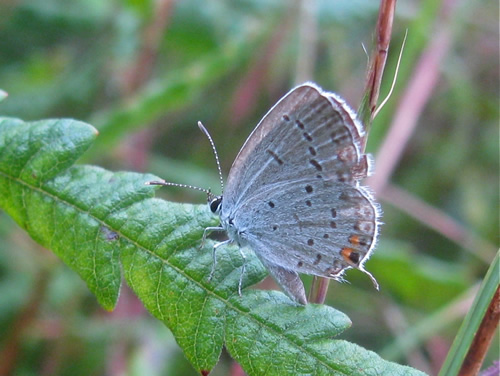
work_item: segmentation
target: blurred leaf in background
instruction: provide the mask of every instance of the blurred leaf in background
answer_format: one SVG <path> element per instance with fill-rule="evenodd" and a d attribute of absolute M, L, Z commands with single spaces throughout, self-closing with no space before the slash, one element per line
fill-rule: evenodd
<path fill-rule="evenodd" d="M 0 114 L 28 120 L 56 117 L 69 117 L 89 122 L 99 130 L 100 135 L 84 157 L 86 162 L 114 170 L 131 170 L 153 173 L 170 181 L 212 188 L 217 194 L 219 185 L 210 145 L 195 124 L 200 119 L 214 136 L 225 174 L 245 139 L 266 111 L 294 85 L 298 60 L 304 50 L 299 31 L 303 15 L 299 2 L 273 0 L 203 1 L 199 0 L 113 1 L 23 0 L 0 3 L 0 87 L 10 95 L 0 103 Z M 499 98 L 498 3 L 474 1 L 399 0 L 385 85 L 387 90 L 405 28 L 410 31 L 395 92 L 373 125 L 367 150 L 375 154 L 376 172 L 387 170 L 383 151 L 395 165 L 384 181 L 375 183 L 384 211 L 380 245 L 367 266 L 381 283 L 381 292 L 375 292 L 367 280 L 353 271 L 346 274 L 350 284 L 331 283 L 327 303 L 349 315 L 354 326 L 340 336 L 403 364 L 407 364 L 436 375 L 468 307 L 469 296 L 486 271 L 498 248 L 499 208 L 498 140 Z M 148 314 L 130 290 L 123 286 L 116 311 L 104 312 L 79 277 L 48 251 L 33 242 L 5 213 L 0 212 L 0 325 L 2 336 L 0 352 L 11 355 L 15 374 L 79 375 L 131 373 L 155 375 L 194 374 L 168 330 Z M 310 77 L 324 88 L 339 93 L 356 109 L 362 95 L 366 62 L 362 42 L 369 50 L 379 4 L 370 0 L 316 1 L 314 5 L 316 44 L 311 59 L 313 70 Z M 403 109 L 403 120 L 414 119 L 416 126 L 396 159 L 396 144 L 384 144 L 398 111 Z M 172 200 L 204 203 L 205 196 L 189 191 L 164 189 L 157 194 Z M 234 366 L 225 355 L 212 374 L 227 375 Z M 490 365 L 499 351 L 498 336 L 484 365 Z M 410 335 L 414 341 L 410 347 L 394 345 Z M 414 77 L 420 85 L 411 91 Z M 407 102 L 403 100 L 409 91 L 413 94 Z M 453 312 L 443 320 L 441 312 Z"/>

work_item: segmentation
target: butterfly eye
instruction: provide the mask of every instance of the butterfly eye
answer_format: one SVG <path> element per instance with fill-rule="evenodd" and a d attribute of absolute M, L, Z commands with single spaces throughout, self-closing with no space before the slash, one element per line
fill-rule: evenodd
<path fill-rule="evenodd" d="M 222 201 L 222 196 L 217 196 L 211 201 L 209 205 L 210 209 L 214 214 L 218 214 L 220 212 Z"/>

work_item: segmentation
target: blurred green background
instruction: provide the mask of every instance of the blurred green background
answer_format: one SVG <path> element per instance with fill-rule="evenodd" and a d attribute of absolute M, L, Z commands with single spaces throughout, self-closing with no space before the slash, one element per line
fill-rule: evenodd
<path fill-rule="evenodd" d="M 30 120 L 64 116 L 89 122 L 100 131 L 98 139 L 83 161 L 110 169 L 152 172 L 170 181 L 201 186 L 218 192 L 219 183 L 210 145 L 195 123 L 201 119 L 215 140 L 225 175 L 246 137 L 269 108 L 294 85 L 308 79 L 343 96 L 356 109 L 362 96 L 367 60 L 362 44 L 370 51 L 378 9 L 377 1 L 197 0 L 117 1 L 77 0 L 4 0 L 0 5 L 0 87 L 10 95 L 0 105 L 0 115 Z M 375 291 L 366 277 L 354 271 L 346 273 L 350 284 L 331 283 L 326 303 L 348 314 L 354 326 L 341 336 L 389 359 L 436 374 L 497 248 L 499 223 L 499 39 L 497 2 L 446 0 L 399 0 L 382 96 L 387 93 L 406 28 L 409 32 L 395 91 L 373 125 L 367 148 L 375 157 L 377 175 L 371 180 L 385 212 L 379 245 L 367 267 L 379 280 L 381 292 Z M 109 313 L 100 308 L 81 280 L 52 254 L 35 243 L 0 210 L 0 357 L 3 369 L 15 375 L 195 375 L 167 329 L 148 314 L 132 293 L 124 286 L 116 311 Z M 203 193 L 165 188 L 158 193 L 169 200 L 204 203 Z M 218 375 L 238 374 L 237 366 L 225 355 L 212 374 Z M 485 362 L 485 368 L 499 355 L 498 335 Z"/>

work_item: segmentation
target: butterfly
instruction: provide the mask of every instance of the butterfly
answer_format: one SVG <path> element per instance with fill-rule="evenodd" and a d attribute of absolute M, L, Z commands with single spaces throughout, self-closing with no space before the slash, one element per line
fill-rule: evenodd
<path fill-rule="evenodd" d="M 306 292 L 298 274 L 306 274 L 329 278 L 341 281 L 344 271 L 350 268 L 358 269 L 368 275 L 378 290 L 378 282 L 363 266 L 372 252 L 377 240 L 381 211 L 368 189 L 360 185 L 360 181 L 371 173 L 371 158 L 362 151 L 364 132 L 355 112 L 338 95 L 324 91 L 314 83 L 306 83 L 292 89 L 265 115 L 247 139 L 233 163 L 222 195 L 216 196 L 207 191 L 209 209 L 220 217 L 220 226 L 207 228 L 205 232 L 224 229 L 229 239 L 216 244 L 213 249 L 214 261 L 211 276 L 216 264 L 216 250 L 221 246 L 235 242 L 240 248 L 247 247 L 252 249 L 273 278 L 292 299 L 301 304 L 307 304 Z M 214 144 L 207 130 L 199 123 L 200 128 L 208 137 L 215 153 L 220 176 L 220 166 Z M 149 184 L 188 186 L 160 181 Z M 244 262 L 238 288 L 241 296 L 241 285 L 245 267 Z"/>

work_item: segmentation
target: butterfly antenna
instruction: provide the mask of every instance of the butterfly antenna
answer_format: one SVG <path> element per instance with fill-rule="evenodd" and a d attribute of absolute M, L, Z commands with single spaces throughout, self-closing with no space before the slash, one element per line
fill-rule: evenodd
<path fill-rule="evenodd" d="M 385 105 L 389 99 L 392 94 L 397 78 L 397 77 L 399 70 L 403 52 L 407 38 L 408 32 L 408 28 L 405 33 L 397 63 L 393 80 L 390 90 L 387 96 L 386 97 L 373 113 L 373 119 L 377 116 L 380 111 Z"/>
<path fill-rule="evenodd" d="M 175 183 L 169 182 L 164 181 L 166 180 L 163 180 L 159 181 L 149 181 L 144 184 L 147 185 L 156 185 L 169 186 L 192 189 L 206 193 L 209 197 L 213 197 L 213 195 L 209 189 L 205 189 L 200 187 L 184 184 Z"/>
<path fill-rule="evenodd" d="M 211 145 L 216 161 L 219 176 L 221 187 L 221 192 L 225 191 L 224 190 L 224 186 L 221 168 L 217 151 L 214 143 L 212 138 L 207 130 L 201 122 L 202 121 L 198 121 L 198 125 L 201 131 L 205 134 L 209 141 Z"/>

